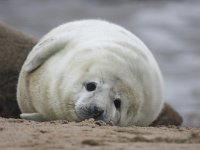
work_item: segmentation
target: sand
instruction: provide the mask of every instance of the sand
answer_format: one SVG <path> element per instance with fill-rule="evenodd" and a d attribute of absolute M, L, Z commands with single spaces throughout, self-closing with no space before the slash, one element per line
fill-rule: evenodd
<path fill-rule="evenodd" d="M 155 149 L 153 150 L 162 149 L 182 149 L 199 150 L 200 146 L 200 129 L 196 128 L 189 128 L 172 126 L 166 127 L 138 127 L 134 126 L 128 127 L 120 127 L 107 125 L 101 121 L 95 121 L 92 119 L 84 121 L 79 123 L 63 121 L 40 122 L 28 121 L 20 119 L 10 119 L 0 118 L 0 149 L 7 150 L 15 149 L 16 150 L 20 150 L 27 149 L 25 150 L 42 149 L 59 149 L 57 150 L 68 149 L 78 150 L 91 149 L 119 150 L 126 149 L 143 149 L 141 150 L 150 149 Z"/>

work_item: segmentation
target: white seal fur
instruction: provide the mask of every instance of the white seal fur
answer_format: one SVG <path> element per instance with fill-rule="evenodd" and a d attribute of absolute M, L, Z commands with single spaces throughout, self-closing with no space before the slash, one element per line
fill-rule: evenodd
<path fill-rule="evenodd" d="M 142 41 L 124 28 L 109 22 L 98 20 L 84 20 L 80 21 L 76 21 L 64 24 L 54 29 L 44 36 L 32 50 L 28 56 L 21 70 L 18 83 L 17 94 L 17 98 L 19 106 L 22 112 L 21 118 L 41 121 L 48 120 L 65 119 L 71 121 L 80 121 L 89 118 L 101 119 L 108 123 L 112 123 L 121 126 L 127 126 L 131 125 L 146 126 L 152 123 L 158 116 L 163 106 L 163 81 L 161 73 L 157 63 L 152 54 Z"/>

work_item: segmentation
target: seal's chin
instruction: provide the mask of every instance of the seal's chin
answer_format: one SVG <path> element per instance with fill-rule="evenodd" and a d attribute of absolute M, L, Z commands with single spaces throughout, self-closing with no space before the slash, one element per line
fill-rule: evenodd
<path fill-rule="evenodd" d="M 79 121 L 83 121 L 88 119 L 92 119 L 91 118 L 95 120 L 96 121 L 103 121 L 108 124 L 113 125 L 115 124 L 110 117 L 110 119 L 109 119 L 104 111 L 102 114 L 95 114 L 91 113 L 91 111 L 81 108 L 83 109 L 76 110 L 76 114 L 78 118 Z"/>
<path fill-rule="evenodd" d="M 102 121 L 106 120 L 104 116 L 105 115 L 96 115 L 92 114 L 88 111 L 85 111 L 80 110 L 76 111 L 76 114 L 80 121 L 81 121 L 92 118 L 95 120 L 102 120 Z"/>
<path fill-rule="evenodd" d="M 115 121 L 110 118 L 108 118 L 106 114 L 99 116 L 95 116 L 83 113 L 84 112 L 81 113 L 80 111 L 76 111 L 76 114 L 78 118 L 78 122 L 79 120 L 80 122 L 88 119 L 94 119 L 96 121 L 102 121 L 109 125 L 113 125 L 111 126 L 116 125 L 119 123 Z"/>

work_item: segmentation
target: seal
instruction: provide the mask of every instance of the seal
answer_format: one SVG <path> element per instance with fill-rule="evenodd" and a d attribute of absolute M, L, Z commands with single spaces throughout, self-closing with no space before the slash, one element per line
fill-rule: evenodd
<path fill-rule="evenodd" d="M 37 40 L 16 30 L 12 27 L 9 25 L 2 22 L 0 24 L 0 78 L 0 115 L 1 117 L 12 118 L 19 118 L 20 111 L 17 103 L 16 92 L 16 88 L 19 74 L 21 67 L 23 64 L 29 52 L 33 47 L 36 44 Z"/>
<path fill-rule="evenodd" d="M 56 120 L 81 121 L 92 117 L 96 120 L 100 120 L 120 126 L 128 126 L 132 125 L 143 126 L 148 126 L 158 117 L 163 107 L 163 80 L 161 72 L 157 63 L 153 55 L 143 42 L 133 34 L 120 26 L 106 21 L 98 20 L 83 20 L 67 23 L 59 26 L 48 33 L 35 45 L 22 66 L 18 82 L 17 93 L 17 100 L 22 113 L 20 118 L 39 121 L 52 120 Z"/>

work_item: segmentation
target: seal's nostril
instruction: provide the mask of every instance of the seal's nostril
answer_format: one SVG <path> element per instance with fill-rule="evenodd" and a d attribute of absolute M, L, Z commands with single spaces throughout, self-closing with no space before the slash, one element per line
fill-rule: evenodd
<path fill-rule="evenodd" d="M 92 111 L 90 111 L 93 116 L 93 117 L 97 117 L 101 116 L 104 112 L 104 110 L 99 107 L 98 108 L 95 104 L 94 106 L 91 106 L 90 110 Z"/>

